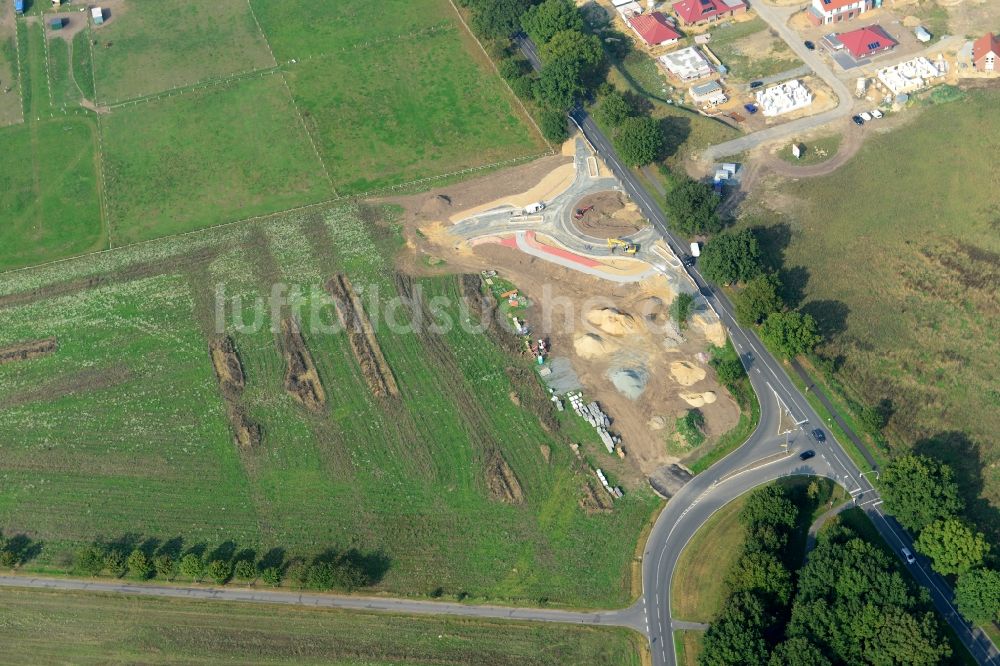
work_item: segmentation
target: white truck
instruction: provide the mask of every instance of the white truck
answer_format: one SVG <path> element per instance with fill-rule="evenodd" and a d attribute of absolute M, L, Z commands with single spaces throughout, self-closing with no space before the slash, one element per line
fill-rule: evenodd
<path fill-rule="evenodd" d="M 696 242 L 692 242 L 690 245 L 690 252 L 691 256 L 696 258 L 700 256 L 700 244 Z"/>
<path fill-rule="evenodd" d="M 535 214 L 540 212 L 545 209 L 546 205 L 542 202 L 537 202 L 527 205 L 524 209 L 524 214 Z"/>

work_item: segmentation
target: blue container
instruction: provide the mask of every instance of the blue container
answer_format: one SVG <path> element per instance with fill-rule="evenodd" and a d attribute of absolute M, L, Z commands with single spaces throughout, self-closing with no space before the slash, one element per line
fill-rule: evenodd
<path fill-rule="evenodd" d="M 14 0 L 14 9 L 17 14 L 22 14 L 24 10 L 24 0 Z"/>

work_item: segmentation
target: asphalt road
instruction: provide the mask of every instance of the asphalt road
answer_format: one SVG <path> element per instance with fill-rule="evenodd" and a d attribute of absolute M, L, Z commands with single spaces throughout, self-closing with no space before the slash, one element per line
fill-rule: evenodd
<path fill-rule="evenodd" d="M 696 530 L 723 504 L 758 485 L 791 474 L 812 474 L 830 477 L 845 487 L 901 559 L 900 549 L 904 546 L 915 552 L 910 535 L 881 510 L 881 499 L 867 477 L 874 475 L 874 470 L 861 471 L 830 431 L 822 444 L 812 439 L 811 431 L 823 425 L 823 421 L 789 378 L 783 365 L 770 354 L 752 330 L 743 329 L 736 323 L 731 303 L 692 267 L 687 271 L 705 302 L 718 313 L 746 368 L 761 407 L 760 426 L 739 449 L 692 479 L 668 502 L 649 535 L 643 558 L 643 595 L 637 604 L 643 611 L 655 666 L 676 664 L 670 603 L 671 578 L 679 555 Z M 664 212 L 621 160 L 608 139 L 584 110 L 577 108 L 569 115 L 676 255 L 685 256 L 685 244 L 671 233 Z M 965 621 L 953 606 L 953 592 L 942 577 L 932 572 L 923 557 L 907 568 L 917 581 L 928 590 L 935 606 L 979 664 L 1000 666 L 1000 654 L 985 633 Z M 774 454 L 784 439 L 777 434 L 783 411 L 800 426 L 792 446 L 797 450 L 812 448 L 819 454 L 804 464 L 795 457 L 733 475 L 734 473 Z M 530 39 L 517 40 L 525 56 L 537 68 L 542 64 Z M 774 26 L 796 52 L 803 49 L 783 21 Z M 763 17 L 772 10 L 761 3 Z M 807 51 L 809 64 L 815 54 Z"/>

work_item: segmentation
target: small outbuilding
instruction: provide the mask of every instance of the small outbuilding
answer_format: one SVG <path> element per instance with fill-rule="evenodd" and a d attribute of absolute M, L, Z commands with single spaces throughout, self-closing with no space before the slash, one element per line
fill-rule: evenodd
<path fill-rule="evenodd" d="M 692 86 L 689 91 L 693 100 L 696 104 L 705 104 L 714 106 L 725 103 L 728 99 L 723 90 L 722 86 L 716 81 L 710 81 L 703 84 Z"/>
<path fill-rule="evenodd" d="M 60 30 L 65 26 L 64 18 L 58 17 L 50 20 L 49 24 L 51 30 Z"/>
<path fill-rule="evenodd" d="M 103 11 L 100 7 L 95 7 L 91 9 L 91 14 L 94 25 L 99 25 L 103 24 L 104 20 Z"/>
<path fill-rule="evenodd" d="M 925 43 L 929 42 L 932 38 L 932 35 L 923 26 L 919 26 L 915 28 L 914 33 L 916 37 L 920 42 Z"/>

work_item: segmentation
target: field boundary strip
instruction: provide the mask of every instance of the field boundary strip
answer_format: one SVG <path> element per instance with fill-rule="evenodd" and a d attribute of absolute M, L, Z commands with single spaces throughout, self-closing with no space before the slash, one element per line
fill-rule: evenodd
<path fill-rule="evenodd" d="M 257 76 L 261 79 L 265 76 L 280 73 L 280 66 L 276 65 L 272 67 L 247 70 L 231 74 L 224 77 L 207 79 L 149 94 L 105 104 L 104 107 L 111 110 L 148 103 L 175 96 L 183 95 L 205 89 L 237 82 Z"/>
<path fill-rule="evenodd" d="M 44 20 L 41 21 L 41 33 L 43 46 L 45 57 L 45 62 L 46 80 L 48 89 L 48 93 L 50 105 L 50 116 L 54 116 L 53 111 L 55 107 L 51 74 L 51 65 L 49 51 L 48 36 Z"/>
<path fill-rule="evenodd" d="M 104 131 L 100 111 L 95 111 L 97 131 L 97 155 L 99 163 L 99 195 L 103 221 L 107 235 L 108 251 L 113 250 L 113 225 L 110 207 L 108 203 L 107 190 L 106 162 L 104 151 Z M 94 101 L 95 109 L 99 108 L 97 88 L 96 67 L 94 55 L 94 48 L 91 27 L 87 25 L 87 41 L 90 52 L 91 75 L 94 81 Z"/>
<path fill-rule="evenodd" d="M 339 196 L 337 190 L 325 161 L 318 148 L 315 140 L 306 122 L 303 114 L 297 103 L 283 71 L 279 69 L 278 72 L 291 104 L 295 110 L 301 126 L 312 147 L 314 153 L 321 166 L 325 178 L 334 196 Z M 248 9 L 274 63 L 275 68 L 278 68 L 278 63 L 268 38 L 260 23 L 252 4 L 251 0 L 247 0 Z"/>
<path fill-rule="evenodd" d="M 341 203 L 370 197 L 390 194 L 396 191 L 439 180 L 476 172 L 508 167 L 553 155 L 554 150 L 544 152 L 477 166 L 397 184 L 366 192 L 341 195 L 328 199 L 283 210 L 217 224 L 176 234 L 168 235 L 118 246 L 111 246 L 112 225 L 109 214 L 107 224 L 109 245 L 107 249 L 98 250 L 4 271 L 0 271 L 1 278 L 92 257 L 126 250 L 142 246 L 205 233 L 216 230 Z"/>
<path fill-rule="evenodd" d="M 497 67 L 493 60 L 489 55 L 482 43 L 468 25 L 453 0 L 448 0 L 458 19 L 467 32 L 477 44 L 489 63 L 491 68 L 495 74 L 503 83 L 505 87 L 518 104 L 526 117 L 550 150 L 555 151 L 554 147 L 548 140 L 541 131 L 534 118 L 528 111 L 523 102 L 516 94 L 505 79 L 501 76 Z"/>
<path fill-rule="evenodd" d="M 15 53 L 15 59 L 17 71 L 17 83 L 19 100 L 19 104 L 21 120 L 21 124 L 25 123 L 26 119 L 23 88 L 24 72 L 22 65 L 22 60 L 20 52 L 20 42 L 17 27 L 17 22 L 15 18 L 14 29 Z"/>

